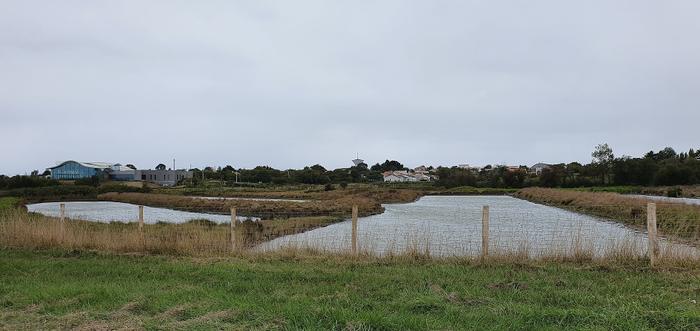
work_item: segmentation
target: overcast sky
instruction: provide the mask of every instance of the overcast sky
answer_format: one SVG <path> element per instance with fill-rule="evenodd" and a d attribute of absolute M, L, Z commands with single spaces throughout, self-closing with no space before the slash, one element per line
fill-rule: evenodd
<path fill-rule="evenodd" d="M 531 165 L 537 162 L 589 161 L 594 145 L 607 141 L 618 155 L 638 155 L 670 145 L 680 151 L 700 147 L 700 1 L 607 1 L 210 1 L 0 1 L 0 9 L 0 173 L 13 174 L 46 168 L 64 159 L 132 163 L 143 169 L 177 159 L 178 167 L 230 164 L 237 168 L 267 165 L 279 168 L 295 168 L 319 163 L 329 168 L 349 166 L 356 153 L 370 164 L 394 158 L 411 167 L 420 165 L 493 164 Z"/>

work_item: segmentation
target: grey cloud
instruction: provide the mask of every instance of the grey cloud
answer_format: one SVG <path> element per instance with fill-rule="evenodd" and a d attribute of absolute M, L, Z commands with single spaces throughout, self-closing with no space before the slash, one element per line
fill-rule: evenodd
<path fill-rule="evenodd" d="M 356 152 L 372 163 L 393 157 L 411 165 L 427 164 L 488 163 L 529 164 L 537 162 L 588 161 L 594 144 L 608 141 L 618 154 L 636 155 L 666 146 L 684 149 L 698 146 L 700 53 L 698 1 L 594 1 L 578 2 L 546 1 L 439 1 L 328 2 L 324 1 L 204 1 L 119 1 L 1 1 L 0 24 L 0 144 L 6 152 L 0 164 L 0 173 L 14 174 L 43 168 L 63 159 L 128 162 L 147 168 L 176 157 L 183 165 L 232 165 L 243 168 L 263 164 L 284 168 L 320 163 L 328 167 L 347 166 Z"/>

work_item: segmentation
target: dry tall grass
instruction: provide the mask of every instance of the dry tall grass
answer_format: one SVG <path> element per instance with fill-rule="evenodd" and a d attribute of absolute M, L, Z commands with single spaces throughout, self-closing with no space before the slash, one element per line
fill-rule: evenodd
<path fill-rule="evenodd" d="M 298 233 L 339 221 L 336 217 L 306 217 L 277 220 L 265 220 L 257 222 L 248 221 L 238 224 L 234 236 L 236 246 L 232 248 L 230 224 L 217 224 L 204 220 L 196 220 L 181 224 L 145 224 L 142 232 L 136 223 L 104 223 L 75 220 L 67 220 L 62 222 L 58 219 L 30 213 L 18 209 L 0 210 L 0 246 L 38 248 L 59 248 L 85 250 L 96 250 L 123 253 L 144 252 L 158 254 L 207 255 L 221 255 L 245 249 L 266 240 L 270 240 L 281 236 Z"/>
<path fill-rule="evenodd" d="M 134 253 L 138 252 L 198 255 L 219 254 L 231 251 L 228 225 L 212 225 L 195 222 L 183 224 L 161 224 L 145 225 L 142 234 L 137 223 L 101 223 L 85 221 L 67 220 L 63 223 L 57 218 L 46 217 L 17 210 L 0 211 L 0 244 L 5 247 L 56 248 L 83 250 L 96 250 L 123 253 Z"/>

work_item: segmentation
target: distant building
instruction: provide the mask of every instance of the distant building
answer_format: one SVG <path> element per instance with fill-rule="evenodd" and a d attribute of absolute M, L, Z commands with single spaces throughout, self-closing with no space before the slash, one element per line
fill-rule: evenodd
<path fill-rule="evenodd" d="M 112 164 L 103 162 L 81 162 L 69 160 L 47 169 L 50 173 L 50 178 L 58 180 L 73 180 L 85 178 L 90 178 L 96 176 L 101 177 L 106 176 L 106 170 L 111 168 Z"/>
<path fill-rule="evenodd" d="M 529 172 L 532 174 L 540 175 L 544 169 L 547 169 L 551 167 L 551 165 L 543 163 L 538 163 L 529 168 Z"/>
<path fill-rule="evenodd" d="M 181 179 L 192 178 L 192 172 L 185 170 L 136 170 L 130 167 L 124 166 L 118 163 L 94 162 L 81 162 L 69 160 L 47 169 L 50 173 L 50 178 L 60 180 L 73 180 L 85 178 L 90 178 L 96 176 L 103 179 L 107 179 L 117 181 L 147 181 L 159 184 L 165 186 L 172 186 L 177 184 Z"/>
<path fill-rule="evenodd" d="M 433 180 L 431 176 L 425 173 L 411 172 L 403 170 L 401 171 L 388 171 L 383 173 L 383 178 L 384 182 L 411 182 L 428 181 Z"/>
<path fill-rule="evenodd" d="M 419 180 L 418 179 L 414 177 L 409 175 L 407 171 L 388 171 L 383 173 L 383 176 L 384 182 L 416 182 Z"/>
<path fill-rule="evenodd" d="M 476 166 L 471 166 L 468 164 L 459 164 L 457 167 L 461 169 L 469 170 L 475 173 L 477 173 L 482 170 L 482 167 Z"/>
<path fill-rule="evenodd" d="M 359 166 L 359 165 L 364 163 L 364 160 L 357 158 L 353 160 L 352 161 L 354 165 L 355 166 Z"/>
<path fill-rule="evenodd" d="M 61 163 L 59 165 L 47 169 L 50 173 L 50 178 L 60 180 L 73 180 L 85 178 L 98 177 L 118 181 L 130 181 L 134 180 L 134 174 L 135 170 L 117 163 L 115 164 L 104 162 L 82 162 L 69 160 Z"/>
<path fill-rule="evenodd" d="M 423 165 L 418 167 L 417 167 L 412 170 L 416 173 L 418 173 L 427 174 L 429 171 L 427 167 Z"/>
<path fill-rule="evenodd" d="M 162 186 L 173 186 L 177 184 L 180 180 L 185 179 L 192 178 L 193 174 L 191 171 L 183 170 L 135 170 L 135 180 L 138 180 L 152 182 L 158 184 Z"/>
<path fill-rule="evenodd" d="M 136 170 L 126 166 L 117 163 L 113 165 L 108 169 L 106 171 L 108 175 L 111 180 L 120 181 L 131 181 L 135 180 L 135 172 Z"/>
<path fill-rule="evenodd" d="M 517 172 L 521 170 L 521 167 L 519 166 L 506 166 L 506 170 L 510 172 Z"/>

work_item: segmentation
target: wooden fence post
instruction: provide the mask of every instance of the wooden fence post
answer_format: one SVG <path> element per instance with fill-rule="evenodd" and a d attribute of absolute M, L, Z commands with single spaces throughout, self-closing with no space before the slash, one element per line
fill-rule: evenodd
<path fill-rule="evenodd" d="M 489 217 L 490 219 L 489 210 L 489 205 L 484 205 L 482 211 L 482 249 L 481 254 L 482 258 L 488 257 L 489 252 Z"/>
<path fill-rule="evenodd" d="M 230 208 L 231 217 L 230 232 L 230 239 L 231 251 L 234 252 L 236 248 L 235 232 L 235 228 L 237 223 L 237 218 L 236 209 L 237 208 L 234 207 Z"/>
<path fill-rule="evenodd" d="M 647 221 L 648 243 L 648 249 L 650 261 L 652 267 L 657 263 L 659 256 L 659 248 L 657 234 L 657 222 L 656 203 L 647 203 Z"/>
<path fill-rule="evenodd" d="M 143 232 L 144 222 L 144 206 L 139 206 L 139 229 L 142 233 Z"/>
<path fill-rule="evenodd" d="M 357 231 L 358 223 L 357 225 L 358 219 L 358 207 L 359 206 L 355 205 L 352 208 L 352 239 L 351 237 L 352 243 L 352 253 L 353 255 L 357 254 Z"/>
<path fill-rule="evenodd" d="M 144 248 L 145 251 L 145 243 L 144 224 L 144 206 L 140 205 L 139 208 L 139 231 L 143 248 Z"/>
<path fill-rule="evenodd" d="M 60 220 L 62 224 L 65 220 L 65 205 L 64 203 L 60 203 Z"/>
<path fill-rule="evenodd" d="M 60 203 L 59 208 L 60 206 L 60 224 L 61 240 L 64 240 L 65 236 L 65 205 L 64 203 Z"/>

